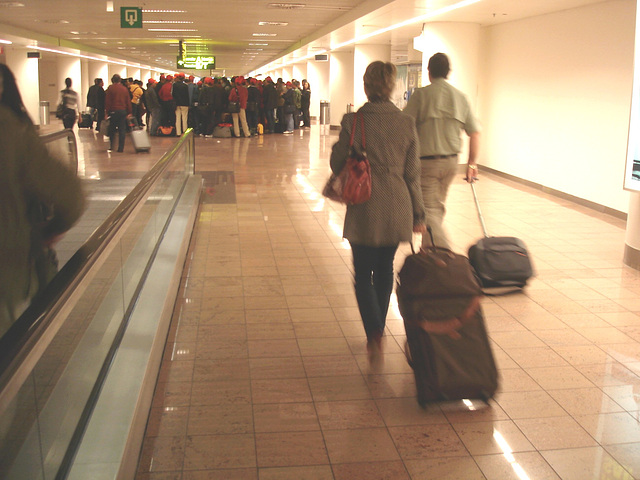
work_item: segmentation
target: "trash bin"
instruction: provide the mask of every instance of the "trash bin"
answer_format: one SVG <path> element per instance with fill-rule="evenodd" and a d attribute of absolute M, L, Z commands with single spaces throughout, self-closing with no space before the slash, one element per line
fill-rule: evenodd
<path fill-rule="evenodd" d="M 320 122 L 318 122 L 322 125 L 326 125 L 329 124 L 330 120 L 330 104 L 329 102 L 325 100 L 321 100 L 320 103 Z"/>
<path fill-rule="evenodd" d="M 39 104 L 39 109 L 40 125 L 49 125 L 50 121 L 50 103 L 47 101 L 40 101 Z"/>
<path fill-rule="evenodd" d="M 346 113 L 353 113 L 354 109 L 354 104 L 350 103 L 346 105 Z"/>

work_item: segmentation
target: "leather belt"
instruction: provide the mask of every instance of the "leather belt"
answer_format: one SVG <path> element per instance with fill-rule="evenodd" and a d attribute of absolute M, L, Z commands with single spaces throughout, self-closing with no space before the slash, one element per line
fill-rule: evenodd
<path fill-rule="evenodd" d="M 445 159 L 457 156 L 459 154 L 450 154 L 448 155 L 435 155 L 421 156 L 420 159 L 432 160 L 437 159 Z"/>

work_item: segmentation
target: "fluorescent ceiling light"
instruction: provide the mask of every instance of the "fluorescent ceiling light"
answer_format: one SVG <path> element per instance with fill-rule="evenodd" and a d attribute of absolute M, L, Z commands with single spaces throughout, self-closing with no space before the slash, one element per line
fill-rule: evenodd
<path fill-rule="evenodd" d="M 114 12 L 114 2 L 110 0 L 108 0 L 106 3 L 106 11 L 109 12 Z"/>
<path fill-rule="evenodd" d="M 7 40 L 1 39 L 0 38 L 0 43 L 5 44 L 11 45 L 12 43 L 12 42 Z"/>
<path fill-rule="evenodd" d="M 288 22 L 284 22 L 266 21 L 261 21 L 257 23 L 260 26 L 287 26 L 288 24 Z"/>
<path fill-rule="evenodd" d="M 249 43 L 250 46 L 267 46 L 270 44 L 266 43 Z"/>
<path fill-rule="evenodd" d="M 181 29 L 161 28 L 151 28 L 147 30 L 149 31 L 156 32 L 194 32 L 198 30 L 196 29 Z"/>
<path fill-rule="evenodd" d="M 157 10 L 147 9 L 143 9 L 142 12 L 145 13 L 186 13 L 186 11 L 184 10 Z"/>
<path fill-rule="evenodd" d="M 191 24 L 195 23 L 193 21 L 181 20 L 144 20 L 145 25 L 146 24 Z"/>
<path fill-rule="evenodd" d="M 277 36 L 277 34 L 261 33 L 253 33 L 252 36 L 261 37 L 273 37 Z"/>

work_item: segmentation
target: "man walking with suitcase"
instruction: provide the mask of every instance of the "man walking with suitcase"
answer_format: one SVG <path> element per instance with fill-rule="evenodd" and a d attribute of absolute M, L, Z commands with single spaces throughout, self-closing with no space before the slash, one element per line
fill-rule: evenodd
<path fill-rule="evenodd" d="M 452 248 L 442 225 L 446 209 L 445 204 L 448 190 L 457 172 L 458 166 L 458 155 L 462 146 L 461 129 L 470 137 L 468 163 L 466 177 L 471 182 L 477 175 L 476 160 L 479 146 L 480 128 L 465 95 L 446 81 L 450 70 L 449 58 L 443 53 L 435 53 L 428 62 L 428 69 L 430 85 L 416 89 L 409 99 L 404 111 L 415 118 L 420 147 L 421 172 L 421 184 L 426 213 L 426 222 L 432 229 L 436 247 Z M 431 245 L 427 235 L 423 237 L 423 246 Z"/>

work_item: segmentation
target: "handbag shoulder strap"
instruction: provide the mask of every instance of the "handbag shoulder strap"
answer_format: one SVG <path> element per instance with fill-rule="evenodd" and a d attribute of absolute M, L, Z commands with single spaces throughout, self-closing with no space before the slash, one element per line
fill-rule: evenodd
<path fill-rule="evenodd" d="M 353 146 L 354 141 L 355 131 L 357 127 L 357 120 L 360 116 L 361 124 L 361 141 L 362 151 L 366 151 L 365 135 L 364 130 L 364 122 L 363 115 L 361 115 L 359 111 L 354 116 L 353 126 L 350 138 L 350 142 L 349 147 Z"/>

